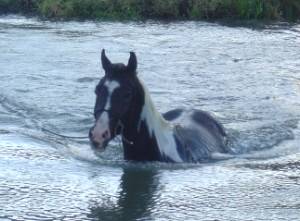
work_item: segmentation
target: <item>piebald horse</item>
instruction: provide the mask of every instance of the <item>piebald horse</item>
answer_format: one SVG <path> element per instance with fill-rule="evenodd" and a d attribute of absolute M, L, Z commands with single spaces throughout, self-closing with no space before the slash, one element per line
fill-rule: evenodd
<path fill-rule="evenodd" d="M 89 135 L 91 146 L 96 151 L 103 151 L 111 140 L 120 135 L 122 139 L 125 160 L 134 161 L 151 161 L 174 162 L 202 162 L 212 159 L 213 153 L 227 153 L 228 149 L 226 143 L 227 137 L 223 126 L 207 112 L 199 110 L 188 110 L 178 109 L 172 110 L 162 115 L 157 111 L 147 89 L 141 80 L 137 77 L 137 59 L 134 52 L 130 52 L 130 57 L 127 65 L 119 63 L 112 63 L 107 57 L 103 48 L 101 56 L 102 66 L 105 73 L 96 87 L 95 91 L 96 95 L 96 101 L 94 109 L 95 124 L 90 130 Z"/>

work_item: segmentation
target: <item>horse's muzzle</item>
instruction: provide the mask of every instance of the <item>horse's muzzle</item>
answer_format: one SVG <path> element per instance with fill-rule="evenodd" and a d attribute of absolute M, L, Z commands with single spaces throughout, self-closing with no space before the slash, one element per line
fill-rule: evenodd
<path fill-rule="evenodd" d="M 101 133 L 95 131 L 95 127 L 92 127 L 89 132 L 89 136 L 90 144 L 93 150 L 102 151 L 104 151 L 106 147 L 107 146 L 110 139 L 110 132 L 106 130 Z"/>

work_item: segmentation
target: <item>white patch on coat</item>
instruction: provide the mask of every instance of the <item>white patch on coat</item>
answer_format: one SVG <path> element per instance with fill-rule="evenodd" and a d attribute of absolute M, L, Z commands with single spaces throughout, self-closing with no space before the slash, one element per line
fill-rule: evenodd
<path fill-rule="evenodd" d="M 101 145 L 102 145 L 104 141 L 110 138 L 111 137 L 111 133 L 109 127 L 109 117 L 107 112 L 103 112 L 97 120 L 94 128 L 92 132 L 93 137 L 94 141 L 98 142 L 100 146 Z M 105 110 L 109 110 L 111 107 L 111 99 L 113 92 L 121 85 L 116 81 L 109 81 L 107 80 L 104 84 L 105 87 L 107 88 L 108 94 L 106 103 L 104 107 Z M 103 137 L 103 134 L 107 131 L 108 131 L 108 135 L 107 137 Z"/>
<path fill-rule="evenodd" d="M 173 134 L 173 126 L 163 118 L 161 114 L 156 110 L 152 100 L 147 89 L 141 81 L 140 82 L 144 90 L 145 96 L 145 102 L 142 110 L 141 117 L 140 121 L 144 120 L 146 123 L 149 132 L 152 137 L 155 137 L 158 145 L 159 151 L 160 151 L 162 155 L 164 155 L 168 157 L 176 162 L 183 162 L 183 161 L 179 155 L 176 144 Z"/>

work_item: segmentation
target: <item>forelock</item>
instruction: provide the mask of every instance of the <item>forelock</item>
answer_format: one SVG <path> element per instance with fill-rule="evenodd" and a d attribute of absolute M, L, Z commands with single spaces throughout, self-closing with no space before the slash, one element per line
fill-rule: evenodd
<path fill-rule="evenodd" d="M 113 64 L 112 67 L 113 72 L 117 73 L 120 72 L 125 72 L 126 70 L 126 66 L 124 64 L 120 63 L 115 63 L 117 64 Z"/>

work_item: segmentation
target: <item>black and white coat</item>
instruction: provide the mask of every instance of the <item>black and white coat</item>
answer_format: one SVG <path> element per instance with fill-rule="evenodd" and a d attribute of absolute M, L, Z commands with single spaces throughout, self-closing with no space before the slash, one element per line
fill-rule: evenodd
<path fill-rule="evenodd" d="M 103 50 L 102 55 L 102 64 L 106 74 L 97 87 L 101 87 L 101 92 L 97 94 L 97 98 L 95 108 L 95 126 L 91 128 L 90 137 L 92 145 L 95 149 L 103 149 L 109 141 L 119 134 L 123 137 L 124 158 L 127 160 L 138 161 L 188 162 L 199 162 L 209 160 L 216 153 L 224 153 L 228 152 L 226 144 L 226 134 L 224 128 L 218 121 L 205 111 L 176 109 L 168 112 L 162 115 L 156 109 L 145 85 L 138 77 L 136 73 L 137 62 L 135 54 L 132 52 L 127 66 L 122 64 L 111 64 Z M 122 96 L 130 91 L 131 96 L 128 103 L 125 96 Z M 122 128 L 118 128 L 120 124 Z"/>

